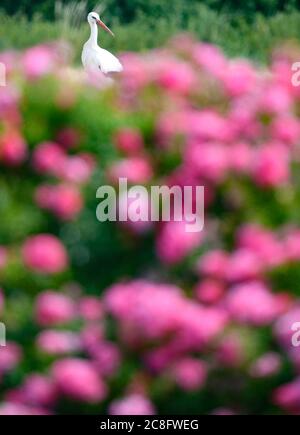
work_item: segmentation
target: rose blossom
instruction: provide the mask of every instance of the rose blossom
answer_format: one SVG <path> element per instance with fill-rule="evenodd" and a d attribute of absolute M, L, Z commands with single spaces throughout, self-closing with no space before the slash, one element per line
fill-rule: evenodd
<path fill-rule="evenodd" d="M 22 255 L 25 266 L 34 271 L 43 274 L 55 274 L 64 271 L 68 265 L 68 257 L 65 249 L 59 239 L 49 234 L 38 234 L 40 235 L 33 236 L 27 239 L 24 244 L 22 250 Z"/>
<path fill-rule="evenodd" d="M 74 333 L 66 331 L 48 330 L 41 332 L 37 338 L 37 345 L 38 349 L 44 353 L 51 355 L 62 355 L 77 352 L 81 350 L 81 345 L 79 337 Z"/>
<path fill-rule="evenodd" d="M 278 301 L 275 297 L 265 285 L 258 281 L 253 281 L 238 285 L 232 288 L 228 294 L 227 299 L 227 307 L 233 318 L 242 323 L 248 323 L 259 326 L 268 324 L 275 319 L 279 311 L 279 306 Z"/>
<path fill-rule="evenodd" d="M 255 361 L 253 363 L 250 368 L 250 373 L 252 377 L 259 378 L 263 378 L 275 375 L 280 371 L 282 364 L 281 358 L 278 353 L 270 352 L 263 355 Z"/>
<path fill-rule="evenodd" d="M 106 386 L 105 386 L 93 364 L 86 360 L 76 358 L 71 359 L 63 359 L 54 363 L 52 370 L 52 375 L 58 389 L 64 394 L 76 400 L 77 400 L 89 403 L 97 403 L 104 399 L 106 392 Z"/>
<path fill-rule="evenodd" d="M 131 395 L 115 401 L 110 404 L 109 411 L 109 415 L 154 415 L 155 413 L 154 407 L 148 398 L 143 395 L 137 394 L 131 394 Z"/>
<path fill-rule="evenodd" d="M 133 155 L 141 152 L 144 146 L 142 137 L 139 131 L 131 128 L 122 128 L 115 133 L 114 139 L 117 149 L 123 152 L 127 155 Z"/>
<path fill-rule="evenodd" d="M 36 147 L 33 153 L 33 157 L 32 158 L 33 162 L 33 166 L 36 171 L 40 173 L 48 173 L 52 175 L 58 176 L 60 173 L 65 163 L 67 157 L 64 150 L 57 144 L 53 142 L 43 142 Z"/>
<path fill-rule="evenodd" d="M 23 138 L 18 132 L 14 131 L 10 131 L 3 134 L 0 138 L 0 161 L 1 161 L 8 166 L 18 166 L 23 163 L 27 156 L 27 146 Z"/>
<path fill-rule="evenodd" d="M 35 197 L 37 204 L 42 208 L 47 209 L 51 211 L 61 219 L 65 220 L 69 220 L 73 219 L 81 212 L 83 205 L 83 199 L 80 190 L 76 186 L 72 185 L 65 184 L 61 184 L 56 186 L 46 185 L 39 186 L 36 192 Z"/>
<path fill-rule="evenodd" d="M 21 349 L 18 344 L 17 344 L 13 342 L 7 342 L 5 347 L 0 347 L 0 374 L 5 373 L 14 369 L 20 362 L 22 358 L 22 353 Z"/>
<path fill-rule="evenodd" d="M 54 292 L 49 290 L 40 294 L 37 299 L 35 306 L 35 315 L 37 323 L 42 326 L 51 326 L 71 321 L 75 315 L 75 309 L 73 301 L 68 297 L 62 294 Z"/>
<path fill-rule="evenodd" d="M 24 53 L 22 61 L 25 74 L 31 79 L 35 79 L 40 77 L 51 72 L 55 64 L 55 54 L 54 49 L 50 47 L 45 45 L 39 45 L 29 49 Z"/>
<path fill-rule="evenodd" d="M 290 173 L 289 168 L 289 157 L 287 149 L 283 146 L 278 144 L 269 144 L 264 146 L 263 146 L 256 151 L 256 155 L 254 160 L 253 169 L 253 176 L 255 181 L 259 186 L 264 187 L 276 187 L 287 182 L 289 178 Z"/>
<path fill-rule="evenodd" d="M 183 221 L 172 221 L 164 223 L 161 231 L 158 236 L 156 246 L 157 253 L 160 259 L 165 263 L 171 265 L 176 264 L 183 260 L 189 253 L 193 251 L 196 247 L 201 245 L 203 238 L 203 232 L 188 232 L 186 229 L 187 222 Z"/>
<path fill-rule="evenodd" d="M 114 182 L 118 183 L 120 178 L 127 178 L 129 183 L 141 183 L 143 184 L 149 182 L 153 174 L 151 166 L 149 162 L 146 158 L 142 157 L 130 157 L 113 164 L 110 168 L 108 176 Z"/>
<path fill-rule="evenodd" d="M 205 383 L 207 376 L 207 369 L 206 364 L 199 360 L 191 358 L 185 358 L 175 363 L 175 364 L 172 370 L 172 374 L 175 380 L 179 387 L 186 391 L 196 391 L 202 388 Z"/>

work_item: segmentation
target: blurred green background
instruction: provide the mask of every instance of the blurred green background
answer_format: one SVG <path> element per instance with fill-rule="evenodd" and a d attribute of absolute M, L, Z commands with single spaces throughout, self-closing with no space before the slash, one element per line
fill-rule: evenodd
<path fill-rule="evenodd" d="M 157 0 L 104 0 L 97 3 L 89 0 L 79 2 L 65 1 L 39 0 L 34 2 L 27 0 L 2 0 L 0 8 L 0 50 L 12 48 L 23 48 L 38 43 L 61 38 L 69 40 L 74 48 L 75 57 L 78 61 L 82 43 L 86 38 L 89 30 L 85 20 L 86 13 L 93 9 L 102 11 L 103 18 L 113 29 L 117 37 L 114 41 L 107 35 L 101 34 L 101 41 L 104 46 L 115 51 L 139 51 L 163 45 L 166 40 L 181 31 L 193 33 L 198 39 L 220 45 L 229 56 L 246 56 L 262 62 L 266 62 L 274 45 L 283 40 L 300 38 L 300 0 L 247 0 L 243 1 L 225 0 Z"/>

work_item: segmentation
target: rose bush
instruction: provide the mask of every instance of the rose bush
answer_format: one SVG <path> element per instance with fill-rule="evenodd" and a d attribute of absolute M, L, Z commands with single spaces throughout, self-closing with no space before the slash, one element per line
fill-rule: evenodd
<path fill-rule="evenodd" d="M 203 44 L 184 36 L 173 40 L 163 49 L 141 55 L 129 53 L 123 55 L 124 73 L 112 86 L 101 80 L 89 79 L 79 70 L 70 67 L 64 46 L 54 45 L 35 47 L 23 53 L 1 53 L 0 60 L 6 65 L 7 86 L 0 89 L 0 217 L 0 315 L 7 328 L 7 346 L 0 349 L 0 414 L 40 414 L 71 413 L 149 414 L 160 413 L 231 414 L 300 413 L 300 392 L 299 383 L 300 351 L 292 345 L 293 324 L 300 321 L 300 231 L 299 227 L 300 205 L 299 151 L 300 139 L 300 90 L 291 85 L 290 67 L 300 54 L 294 47 L 277 50 L 268 68 L 260 68 L 245 60 L 229 59 L 215 46 Z M 99 223 L 96 218 L 96 189 L 103 184 L 117 185 L 119 177 L 126 177 L 132 184 L 205 187 L 205 227 L 202 233 L 186 233 L 184 222 L 123 223 L 113 222 Z"/>

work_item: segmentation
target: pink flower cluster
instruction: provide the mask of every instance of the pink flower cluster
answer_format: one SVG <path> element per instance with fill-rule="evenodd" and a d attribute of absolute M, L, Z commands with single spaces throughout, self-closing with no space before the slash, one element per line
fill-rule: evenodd
<path fill-rule="evenodd" d="M 76 69 L 66 68 L 61 56 L 62 47 L 46 46 L 33 47 L 21 54 L 3 53 L 0 58 L 7 66 L 8 84 L 0 95 L 0 164 L 3 169 L 3 197 L 9 211 L 3 214 L 0 253 L 0 315 L 9 326 L 7 347 L 0 347 L 0 414 L 63 414 L 65 402 L 78 402 L 75 406 L 116 415 L 154 415 L 163 401 L 167 408 L 171 395 L 200 404 L 197 413 L 224 414 L 252 413 L 253 387 L 259 384 L 264 410 L 300 414 L 300 349 L 293 346 L 293 325 L 300 321 L 299 288 L 300 241 L 299 212 L 300 127 L 299 112 L 300 92 L 290 82 L 290 66 L 295 57 L 293 48 L 276 52 L 268 69 L 256 67 L 249 60 L 229 59 L 216 47 L 181 36 L 170 42 L 167 48 L 142 55 L 123 54 L 124 72 L 111 90 L 95 89 Z M 118 183 L 119 178 L 127 178 L 129 184 L 205 187 L 205 231 L 193 233 L 187 232 L 185 221 L 160 222 L 113 223 L 110 227 L 98 227 L 91 205 L 95 191 L 92 176 L 95 171 L 99 183 Z M 119 206 L 124 215 L 132 203 L 121 195 Z M 40 89 L 49 96 L 50 106 L 34 95 Z M 207 392 L 216 403 L 208 410 L 204 399 Z M 10 221 L 27 223 L 11 231 Z M 23 201 L 24 218 L 18 207 L 16 198 Z M 21 333 L 28 323 L 28 336 Z M 36 362 L 30 370 L 31 354 Z M 150 206 L 147 197 L 141 206 Z M 75 261 L 84 256 L 86 262 Z"/>

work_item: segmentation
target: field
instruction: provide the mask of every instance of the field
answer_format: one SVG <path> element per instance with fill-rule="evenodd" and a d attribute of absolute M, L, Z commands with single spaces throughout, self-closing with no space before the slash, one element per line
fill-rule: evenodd
<path fill-rule="evenodd" d="M 245 15 L 233 15 L 225 12 L 219 13 L 201 4 L 189 14 L 183 14 L 180 8 L 169 16 L 151 17 L 142 14 L 132 22 L 127 24 L 120 24 L 117 17 L 109 17 L 109 23 L 114 30 L 116 37 L 115 41 L 105 34 L 101 34 L 101 41 L 103 46 L 115 52 L 134 51 L 139 51 L 162 46 L 173 36 L 181 32 L 188 32 L 194 35 L 197 39 L 218 45 L 230 56 L 245 56 L 260 62 L 266 62 L 275 46 L 286 40 L 296 40 L 300 38 L 300 12 L 295 10 L 291 12 L 280 12 L 268 18 L 258 13 L 249 21 Z M 40 43 L 61 39 L 70 42 L 76 60 L 78 62 L 82 46 L 88 36 L 88 26 L 86 22 L 84 13 L 75 13 L 65 8 L 62 12 L 58 13 L 54 22 L 46 20 L 37 15 L 30 21 L 24 16 L 8 16 L 2 13 L 0 17 L 0 49 L 22 49 Z"/>

